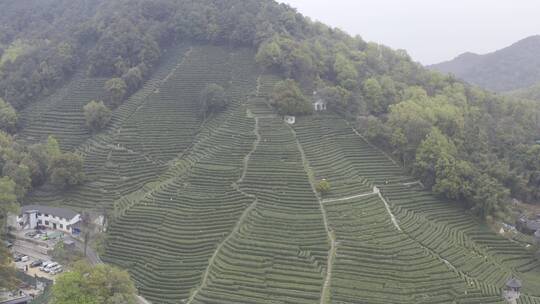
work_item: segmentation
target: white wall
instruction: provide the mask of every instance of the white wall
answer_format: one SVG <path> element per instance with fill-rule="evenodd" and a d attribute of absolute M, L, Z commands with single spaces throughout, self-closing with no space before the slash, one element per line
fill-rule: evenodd
<path fill-rule="evenodd" d="M 43 213 L 38 213 L 37 220 L 38 225 L 47 227 L 47 228 L 68 233 L 72 233 L 71 226 L 76 223 L 80 220 L 80 215 L 77 214 L 74 218 L 70 220 L 63 218 L 58 217 L 51 214 L 47 214 L 47 216 Z M 19 225 L 14 225 L 18 229 L 23 229 L 25 228 Z M 21 221 L 24 217 L 18 215 L 17 220 Z M 56 228 L 54 227 L 56 223 Z"/>

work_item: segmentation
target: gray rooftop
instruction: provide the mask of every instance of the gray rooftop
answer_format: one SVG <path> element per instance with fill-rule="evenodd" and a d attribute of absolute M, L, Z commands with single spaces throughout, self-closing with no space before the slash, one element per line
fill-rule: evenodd
<path fill-rule="evenodd" d="M 520 219 L 519 217 L 519 222 L 520 222 L 525 225 L 526 228 L 531 230 L 534 231 L 540 230 L 540 219 L 529 219 L 525 217 L 521 217 Z"/>
<path fill-rule="evenodd" d="M 540 220 L 531 220 L 527 222 L 527 228 L 532 230 L 535 231 L 536 231 L 540 230 Z"/>
<path fill-rule="evenodd" d="M 21 208 L 21 212 L 23 213 L 27 211 L 36 210 L 40 213 L 45 214 L 47 214 L 55 216 L 69 220 L 73 219 L 78 213 L 70 209 L 54 207 L 50 207 L 41 205 L 26 205 Z"/>
<path fill-rule="evenodd" d="M 516 278 L 511 278 L 506 282 L 506 286 L 510 288 L 521 288 L 522 286 L 522 284 L 520 280 Z"/>

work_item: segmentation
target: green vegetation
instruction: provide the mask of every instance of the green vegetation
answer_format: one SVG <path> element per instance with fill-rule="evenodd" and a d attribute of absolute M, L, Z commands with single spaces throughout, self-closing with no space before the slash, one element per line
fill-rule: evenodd
<path fill-rule="evenodd" d="M 30 46 L 19 40 L 16 40 L 10 45 L 0 53 L 0 67 L 5 63 L 9 62 L 13 62 L 22 54 L 27 51 Z"/>
<path fill-rule="evenodd" d="M 204 117 L 209 113 L 218 113 L 226 109 L 230 102 L 226 95 L 224 88 L 216 84 L 208 84 L 201 93 L 200 100 L 201 111 Z"/>
<path fill-rule="evenodd" d="M 17 210 L 17 197 L 15 193 L 15 183 L 8 177 L 2 177 L 0 180 L 0 205 L 1 209 L 0 210 L 2 218 L 4 221 L 8 212 Z M 4 226 L 2 224 L 2 229 Z"/>
<path fill-rule="evenodd" d="M 64 188 L 77 185 L 83 182 L 85 176 L 82 169 L 83 163 L 83 158 L 79 155 L 75 153 L 67 152 L 57 157 L 53 158 L 49 169 L 51 173 L 51 182 L 60 188 Z"/>
<path fill-rule="evenodd" d="M 84 260 L 85 256 L 78 249 L 74 248 L 66 248 L 61 240 L 55 245 L 53 249 L 48 251 L 48 255 L 55 261 L 61 264 L 69 267 L 75 263 Z"/>
<path fill-rule="evenodd" d="M 512 98 L 525 99 L 537 101 L 540 101 L 540 82 L 529 87 L 523 88 L 516 90 L 505 93 Z"/>
<path fill-rule="evenodd" d="M 75 263 L 71 271 L 59 275 L 52 289 L 52 304 L 127 304 L 137 304 L 135 296 L 136 290 L 132 281 L 128 273 L 111 266 L 103 265 L 91 266 L 83 262 Z"/>
<path fill-rule="evenodd" d="M 15 110 L 10 104 L 6 102 L 1 98 L 0 99 L 0 130 L 2 130 L 8 132 L 12 132 L 16 130 L 17 122 L 18 119 L 17 114 Z"/>
<path fill-rule="evenodd" d="M 114 108 L 120 105 L 124 100 L 128 88 L 125 82 L 120 78 L 112 78 L 105 83 L 105 91 L 107 95 L 107 99 L 109 104 Z"/>
<path fill-rule="evenodd" d="M 38 143 L 47 140 L 48 136 L 52 135 L 57 138 L 63 150 L 73 150 L 87 140 L 93 135 L 86 124 L 83 108 L 90 100 L 102 100 L 104 96 L 104 90 L 105 78 L 83 78 L 81 75 L 76 76 L 64 87 L 53 94 L 37 103 L 31 105 L 19 112 L 21 129 L 16 133 L 27 143 Z"/>
<path fill-rule="evenodd" d="M 106 127 L 110 120 L 111 116 L 111 110 L 105 106 L 102 101 L 98 102 L 92 101 L 84 106 L 83 109 L 86 120 L 87 126 L 94 132 L 100 131 Z"/>
<path fill-rule="evenodd" d="M 318 192 L 323 195 L 325 195 L 329 193 L 331 189 L 331 185 L 325 178 L 317 183 L 316 188 L 317 192 Z"/>
<path fill-rule="evenodd" d="M 9 135 L 0 130 L 0 156 L 1 176 L 14 183 L 14 191 L 17 201 L 21 202 L 32 188 L 39 187 L 49 180 L 61 187 L 70 186 L 78 184 L 84 176 L 82 169 L 83 158 L 71 152 L 61 152 L 58 142 L 54 137 L 50 136 L 45 143 L 40 143 L 27 146 L 21 145 L 17 142 Z"/>
<path fill-rule="evenodd" d="M 114 202 L 115 212 L 121 214 L 109 228 L 106 243 L 106 252 L 103 259 L 129 269 L 141 292 L 150 301 L 160 303 L 175 303 L 180 299 L 188 298 L 190 291 L 200 283 L 201 277 L 216 246 L 232 228 L 242 212 L 253 200 L 231 187 L 241 176 L 244 156 L 251 150 L 255 137 L 253 133 L 253 120 L 245 117 L 246 109 L 239 108 L 239 104 L 256 86 L 256 77 L 252 51 L 241 49 L 230 50 L 226 48 L 206 46 L 196 47 L 183 58 L 178 59 L 182 63 L 159 88 L 159 94 L 151 99 L 152 105 L 140 108 L 146 112 L 137 113 L 137 118 L 154 113 L 161 116 L 164 130 L 172 129 L 174 137 L 152 138 L 154 133 L 141 133 L 144 140 L 154 140 L 157 148 L 170 146 L 178 156 L 169 170 L 154 173 L 153 182 L 140 189 L 133 187 L 133 194 L 121 198 Z M 212 116 L 194 138 L 187 138 L 187 131 L 198 126 L 200 122 L 192 118 L 200 118 L 199 98 L 207 83 L 229 84 L 232 89 L 227 93 L 232 103 L 225 110 Z M 166 143 L 179 138 L 194 143 L 192 147 L 176 146 Z M 163 115 L 176 109 L 181 111 L 183 119 L 179 120 L 179 113 L 171 113 L 171 120 L 163 121 Z M 160 221 L 162 228 L 156 233 L 155 226 L 136 223 Z M 126 164 L 125 169 L 132 170 L 140 165 Z M 165 276 L 157 275 L 160 270 L 171 274 Z M 155 121 L 151 122 L 158 131 L 161 126 Z M 166 110 L 155 111 L 156 104 Z M 175 242 L 170 241 L 171 234 L 175 235 Z M 180 100 L 171 96 L 183 96 Z M 135 160 L 141 164 L 143 160 Z"/>
<path fill-rule="evenodd" d="M 334 115 L 301 118 L 294 126 L 298 137 L 315 177 L 325 176 L 332 181 L 332 197 L 349 197 L 353 194 L 370 193 L 373 184 L 379 188 L 401 230 L 397 229 L 379 196 L 375 194 L 324 204 L 330 225 L 335 233 L 338 244 L 338 254 L 333 268 L 332 283 L 332 302 L 356 303 L 358 298 L 375 303 L 379 302 L 416 303 L 415 297 L 419 295 L 428 303 L 451 303 L 456 302 L 487 303 L 500 301 L 500 288 L 511 274 L 521 277 L 526 283 L 523 301 L 534 303 L 538 300 L 528 296 L 537 294 L 539 261 L 534 259 L 532 252 L 491 232 L 490 228 L 480 224 L 459 205 L 452 204 L 418 186 L 412 177 L 405 175 L 401 168 L 355 133 L 345 121 Z M 364 189 L 358 189 L 362 178 L 367 185 Z M 437 134 L 431 134 L 429 140 L 437 140 Z M 442 147 L 441 151 L 447 151 L 451 147 Z M 358 181 L 348 182 L 356 177 Z"/>
<path fill-rule="evenodd" d="M 526 158 L 526 152 L 534 143 L 535 133 L 539 126 L 536 117 L 540 107 L 532 102 L 520 102 L 501 99 L 478 90 L 457 83 L 445 87 L 438 95 L 430 96 L 424 89 L 417 87 L 409 87 L 403 91 L 403 101 L 397 104 L 391 105 L 387 116 L 361 118 L 358 125 L 363 134 L 370 140 L 393 154 L 404 166 L 412 171 L 427 187 L 452 200 L 465 200 L 468 205 L 480 215 L 494 215 L 503 218 L 510 195 L 528 202 L 536 202 L 532 198 L 536 192 L 533 182 L 521 182 L 522 178 L 528 179 L 534 168 L 529 168 L 516 160 Z M 484 189 L 492 189 L 493 195 L 489 197 L 490 202 L 482 201 L 488 197 L 481 193 Z M 500 113 L 506 113 L 503 117 Z"/>
<path fill-rule="evenodd" d="M 91 75 L 107 77 L 103 92 L 109 105 L 114 108 L 122 103 L 148 79 L 170 46 L 167 42 L 195 40 L 206 43 L 224 43 L 252 46 L 257 49 L 256 60 L 264 68 L 295 80 L 300 85 L 294 85 L 291 80 L 281 84 L 280 96 L 274 96 L 279 113 L 298 115 L 309 113 L 308 100 L 300 92 L 322 91 L 330 108 L 349 118 L 365 117 L 371 124 L 369 136 L 400 160 L 407 169 L 412 170 L 421 139 L 435 126 L 457 146 L 457 160 L 468 162 L 474 171 L 493 179 L 506 192 L 521 199 L 529 198 L 534 190 L 528 187 L 518 187 L 521 174 L 508 156 L 519 154 L 518 145 L 529 145 L 534 141 L 539 127 L 534 118 L 539 111 L 538 105 L 504 99 L 462 84 L 454 78 L 428 71 L 412 61 L 403 50 L 396 51 L 343 33 L 307 19 L 287 6 L 252 0 L 223 4 L 208 0 L 199 2 L 163 0 L 155 3 L 141 2 L 97 1 L 101 5 L 77 10 L 71 17 L 77 21 L 75 25 L 62 14 L 51 14 L 54 21 L 64 26 L 49 31 L 66 34 L 47 38 L 54 42 L 46 44 L 34 43 L 36 50 L 19 56 L 14 63 L 3 66 L 0 91 L 14 107 L 20 109 L 41 96 L 49 94 L 79 69 L 87 69 Z M 91 135 L 75 119 L 61 116 L 59 122 L 21 132 L 33 138 L 49 131 L 58 132 L 60 141 L 69 148 L 75 148 Z M 25 4 L 6 4 L 4 20 L 9 33 L 20 15 L 42 21 L 32 10 L 25 10 Z M 36 21 L 43 29 L 30 25 L 14 35 L 4 37 L 3 45 L 43 30 L 46 26 Z M 47 0 L 56 7 L 74 8 L 77 3 L 62 0 Z M 407 117 L 416 107 L 428 106 L 418 117 Z M 468 201 L 472 208 L 482 207 L 475 203 L 473 192 Z M 40 85 L 20 81 L 37 77 Z M 122 11 L 124 15 L 111 17 L 116 11 Z M 64 122 L 75 127 L 58 127 Z M 46 116 L 60 116 L 48 110 Z M 76 106 L 65 98 L 66 106 Z M 29 72 L 36 70 L 39 75 L 31 76 Z M 38 64 L 48 69 L 35 69 Z M 84 116 L 80 115 L 76 118 L 84 122 Z M 446 191 L 442 195 L 454 197 Z M 489 212 L 503 209 L 499 206 Z M 427 171 L 418 176 L 428 176 Z M 48 7 L 41 3 L 37 7 Z M 98 98 L 93 96 L 85 101 Z"/>
<path fill-rule="evenodd" d="M 524 280 L 523 302 L 538 304 L 539 264 L 528 249 L 495 235 L 467 209 L 484 218 L 505 217 L 505 206 L 512 197 L 531 202 L 538 198 L 538 146 L 533 144 L 538 133 L 538 104 L 500 97 L 426 69 L 413 62 L 404 51 L 394 51 L 309 20 L 287 6 L 264 0 L 196 1 L 181 0 L 135 1 L 30 0 L 2 3 L 0 43 L 6 45 L 22 36 L 34 36 L 36 48 L 0 68 L 0 95 L 20 112 L 16 140 L 5 132 L 0 132 L 0 165 L 11 199 L 107 213 L 110 224 L 102 243 L 104 261 L 128 269 L 140 293 L 154 303 L 319 303 L 322 289 L 329 292 L 331 303 L 357 303 L 359 299 L 375 303 L 482 303 L 498 302 L 503 281 L 514 274 Z M 85 271 L 67 275 L 57 300 L 70 298 L 106 304 L 112 293 L 84 287 Z M 327 103 L 330 111 L 312 116 L 312 92 Z M 296 125 L 286 126 L 271 105 L 281 114 L 299 115 Z M 320 204 L 314 191 L 324 192 L 324 202 Z M 21 28 L 14 20 L 34 20 Z M 93 103 L 83 111 L 89 100 L 104 100 L 104 104 Z M 330 183 L 309 184 L 326 178 Z"/>
<path fill-rule="evenodd" d="M 0 282 L 0 289 L 6 289 L 10 290 L 16 286 L 17 281 L 15 269 L 12 265 L 11 258 L 11 254 L 5 246 L 3 242 L 4 242 L 4 237 L 0 237 L 0 242 L 2 242 L 0 245 L 0 275 L 2 279 Z"/>
<path fill-rule="evenodd" d="M 312 105 L 308 98 L 305 97 L 295 81 L 291 79 L 287 79 L 287 80 L 279 82 L 275 85 L 273 91 L 272 96 L 272 100 L 279 114 L 284 115 L 304 115 L 312 113 L 313 109 Z"/>
<path fill-rule="evenodd" d="M 17 197 L 15 193 L 15 183 L 8 177 L 1 177 L 0 180 L 0 276 L 3 280 L 0 280 L 0 289 L 7 288 L 7 289 L 15 287 L 16 280 L 14 267 L 11 264 L 11 257 L 9 252 L 5 245 L 4 241 L 6 241 L 6 230 L 5 230 L 8 212 L 15 212 L 18 208 Z"/>

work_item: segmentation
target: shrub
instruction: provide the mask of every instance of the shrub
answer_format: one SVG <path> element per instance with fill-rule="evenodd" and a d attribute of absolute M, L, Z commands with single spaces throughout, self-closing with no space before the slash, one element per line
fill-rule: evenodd
<path fill-rule="evenodd" d="M 318 192 L 323 195 L 324 195 L 330 192 L 331 188 L 331 186 L 329 182 L 327 180 L 323 179 L 317 183 L 316 188 L 317 192 Z"/>
<path fill-rule="evenodd" d="M 108 123 L 111 117 L 111 110 L 105 106 L 105 105 L 102 101 L 98 102 L 92 101 L 83 107 L 83 108 L 87 126 L 89 127 L 92 132 L 95 132 L 103 129 Z"/>
<path fill-rule="evenodd" d="M 204 116 L 209 113 L 217 113 L 224 110 L 229 104 L 230 100 L 226 96 L 224 88 L 216 84 L 208 84 L 202 92 L 200 98 L 201 111 L 202 111 Z"/>

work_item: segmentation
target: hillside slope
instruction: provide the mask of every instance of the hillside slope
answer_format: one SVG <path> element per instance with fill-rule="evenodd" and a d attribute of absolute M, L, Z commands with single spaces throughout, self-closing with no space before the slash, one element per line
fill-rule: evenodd
<path fill-rule="evenodd" d="M 463 54 L 450 61 L 428 66 L 431 69 L 446 73 L 451 73 L 458 77 L 466 81 L 484 88 L 497 92 L 501 92 L 525 88 L 540 82 L 540 60 L 537 55 L 540 50 L 540 36 L 532 36 L 519 41 L 512 45 L 492 53 L 481 55 L 470 53 Z"/>
<path fill-rule="evenodd" d="M 540 101 L 540 82 L 528 87 L 511 91 L 507 92 L 506 94 L 511 97 L 523 99 L 533 100 L 536 101 Z"/>
<path fill-rule="evenodd" d="M 111 218 L 104 261 L 129 269 L 142 295 L 154 303 L 268 303 L 277 301 L 285 303 L 357 303 L 359 298 L 372 303 L 416 303 L 421 300 L 430 303 L 501 303 L 499 290 L 509 276 L 515 275 L 525 281 L 523 303 L 540 303 L 540 296 L 534 288 L 540 281 L 540 265 L 525 248 L 500 237 L 455 205 L 450 204 L 415 186 L 415 180 L 378 150 L 364 141 L 346 121 L 333 114 L 301 118 L 293 127 L 286 125 L 266 103 L 277 77 L 260 73 L 255 64 L 253 51 L 244 48 L 186 45 L 174 49 L 143 88 L 114 112 L 114 122 L 105 132 L 84 141 L 68 142 L 85 155 L 88 181 L 66 192 L 45 187 L 33 193 L 26 201 L 107 211 Z M 198 112 L 189 110 L 193 99 L 207 82 L 228 84 L 227 94 L 235 100 L 229 109 L 200 125 Z M 333 185 L 331 192 L 322 199 L 314 190 L 314 182 L 327 178 Z M 20 135 L 29 134 L 41 124 L 46 124 L 47 115 L 28 122 Z M 156 118 L 154 113 L 169 114 L 179 110 L 174 119 Z M 64 107 L 60 99 L 51 103 L 48 112 Z M 74 96 L 85 87 L 69 85 Z M 380 195 L 372 191 L 376 185 L 381 191 Z M 145 125 L 145 133 L 136 128 Z M 155 135 L 167 132 L 163 138 Z"/>
<path fill-rule="evenodd" d="M 106 213 L 108 220 L 103 261 L 128 269 L 140 293 L 154 304 L 201 303 L 244 303 L 259 304 L 282 303 L 502 303 L 500 289 L 512 275 L 524 280 L 521 303 L 540 304 L 540 261 L 534 257 L 530 238 L 519 234 L 511 241 L 493 232 L 483 221 L 507 219 L 507 203 L 515 192 L 531 200 L 538 198 L 538 146 L 530 144 L 540 128 L 537 105 L 505 100 L 415 64 L 405 52 L 398 52 L 311 21 L 287 6 L 268 0 L 94 0 L 46 0 L 48 4 L 78 1 L 89 5 L 82 28 L 59 16 L 77 31 L 73 42 L 78 60 L 69 74 L 54 74 L 55 85 L 40 87 L 51 75 L 45 67 L 36 74 L 29 73 L 44 54 L 24 55 L 1 71 L 0 94 L 9 101 L 12 97 L 21 119 L 11 147 L 0 149 L 3 176 L 15 179 L 13 166 L 23 170 L 32 155 L 16 158 L 51 135 L 59 139 L 61 148 L 83 157 L 86 178 L 73 186 L 59 187 L 46 178 L 20 199 L 22 204 L 45 204 Z M 143 74 L 115 108 L 105 129 L 95 133 L 87 129 L 82 108 L 90 99 L 108 99 L 105 84 L 111 77 L 125 79 L 126 86 L 138 72 Z M 285 106 L 299 102 L 311 109 L 314 94 L 327 100 L 329 112 L 298 116 L 296 125 L 285 124 L 276 110 L 279 96 L 286 96 Z M 219 111 L 204 113 L 202 94 L 211 83 L 222 87 L 229 105 Z M 324 179 L 331 184 L 329 193 L 318 193 L 317 184 Z M 24 16 L 33 0 L 24 0 L 17 11 Z M 25 31 L 17 32 L 18 24 L 14 20 L 9 29 L 26 37 Z M 39 26 L 31 22 L 27 24 L 34 35 Z M 26 90 L 38 86 L 40 94 Z M 43 68 L 52 57 L 44 56 Z M 11 34 L 3 40 L 13 43 Z"/>

